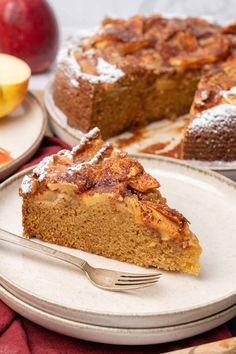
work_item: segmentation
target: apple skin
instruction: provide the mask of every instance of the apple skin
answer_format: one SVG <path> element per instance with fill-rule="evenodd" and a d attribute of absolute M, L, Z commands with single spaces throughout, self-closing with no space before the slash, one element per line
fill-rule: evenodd
<path fill-rule="evenodd" d="M 57 54 L 59 43 L 59 31 L 56 18 L 49 4 L 44 0 L 0 0 L 0 52 L 10 54 L 19 57 L 28 63 L 33 73 L 36 73 L 44 71 L 53 63 Z"/>

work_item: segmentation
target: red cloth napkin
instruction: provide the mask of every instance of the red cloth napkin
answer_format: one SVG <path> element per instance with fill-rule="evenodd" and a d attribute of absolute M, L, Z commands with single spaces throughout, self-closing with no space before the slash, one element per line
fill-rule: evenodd
<path fill-rule="evenodd" d="M 158 354 L 214 341 L 232 337 L 227 325 L 223 325 L 206 333 L 184 340 L 176 342 L 158 345 L 140 346 L 117 346 L 94 343 L 71 338 L 51 331 L 41 327 L 22 317 L 9 308 L 7 305 L 0 301 L 0 354 L 90 354 L 98 353 L 105 354 L 113 353 L 118 354 L 128 353 L 139 354 Z M 41 146 L 33 158 L 28 164 L 21 168 L 22 169 L 39 162 L 45 156 L 56 153 L 60 150 L 70 148 L 67 144 L 55 137 L 51 138 L 45 137 Z"/>

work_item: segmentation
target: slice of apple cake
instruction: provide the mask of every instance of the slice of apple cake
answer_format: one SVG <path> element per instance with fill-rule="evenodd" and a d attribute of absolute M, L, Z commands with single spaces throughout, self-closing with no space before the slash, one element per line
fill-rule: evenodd
<path fill-rule="evenodd" d="M 70 151 L 62 150 L 57 154 L 44 158 L 34 170 L 32 174 L 24 177 L 20 190 L 20 194 L 23 198 L 23 217 L 24 237 L 34 236 L 45 241 L 79 249 L 114 259 L 148 267 L 156 267 L 164 269 L 199 274 L 199 256 L 202 250 L 196 237 L 189 229 L 188 221 L 177 211 L 170 208 L 158 190 L 159 185 L 158 181 L 146 172 L 140 163 L 125 152 L 115 149 L 110 143 L 102 141 L 99 129 L 95 128 L 82 138 L 80 144 Z"/>

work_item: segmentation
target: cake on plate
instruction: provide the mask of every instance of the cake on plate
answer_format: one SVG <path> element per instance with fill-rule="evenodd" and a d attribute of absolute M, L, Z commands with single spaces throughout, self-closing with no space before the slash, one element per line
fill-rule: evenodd
<path fill-rule="evenodd" d="M 198 86 L 190 112 L 191 112 L 192 119 L 186 129 L 183 140 L 182 149 L 182 157 L 185 159 L 192 159 L 204 161 L 232 161 L 236 160 L 236 58 L 229 58 L 227 62 L 216 65 L 203 74 Z"/>
<path fill-rule="evenodd" d="M 158 181 L 145 171 L 141 164 L 125 152 L 115 149 L 110 143 L 102 141 L 99 129 L 95 128 L 82 138 L 80 144 L 71 150 L 63 150 L 56 154 L 45 158 L 33 170 L 32 174 L 24 177 L 20 190 L 20 194 L 23 199 L 23 220 L 24 236 L 28 238 L 34 236 L 44 241 L 79 249 L 114 259 L 148 267 L 154 267 L 198 275 L 200 270 L 199 261 L 201 250 L 197 237 L 190 231 L 188 220 L 176 210 L 170 208 L 158 189 L 160 185 Z"/>
<path fill-rule="evenodd" d="M 71 38 L 60 53 L 53 86 L 53 96 L 55 104 L 67 117 L 69 125 L 83 132 L 87 132 L 94 127 L 99 127 L 105 140 L 132 127 L 146 125 L 150 122 L 164 118 L 173 119 L 190 111 L 192 118 L 197 112 L 219 104 L 218 96 L 212 99 L 212 95 L 218 90 L 218 79 L 227 82 L 226 89 L 235 95 L 234 80 L 228 80 L 233 72 L 234 76 L 235 38 L 236 28 L 235 24 L 223 27 L 199 18 L 167 18 L 157 15 L 147 17 L 135 16 L 125 20 L 106 18 L 98 28 L 91 32 L 83 31 L 76 37 Z M 219 155 L 220 159 L 236 159 L 234 153 Z M 192 129 L 185 135 L 185 141 L 190 136 Z M 199 158 L 196 154 L 191 157 L 188 152 L 188 158 Z M 211 94 L 206 99 L 206 94 L 210 90 Z M 223 62 L 227 62 L 225 66 L 221 66 Z M 232 99 L 229 104 L 235 104 Z"/>
<path fill-rule="evenodd" d="M 232 161 L 236 160 L 236 106 L 228 104 L 221 104 L 203 111 L 196 115 L 188 126 L 185 132 L 183 142 L 182 149 L 183 158 L 191 160 L 212 161 Z"/>

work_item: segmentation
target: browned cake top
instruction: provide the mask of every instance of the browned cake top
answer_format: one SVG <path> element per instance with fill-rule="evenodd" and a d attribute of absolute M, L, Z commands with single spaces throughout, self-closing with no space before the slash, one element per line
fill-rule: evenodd
<path fill-rule="evenodd" d="M 172 70 L 185 70 L 189 68 L 199 68 L 206 64 L 217 62 L 227 57 L 230 53 L 232 32 L 234 29 L 227 28 L 223 29 L 219 26 L 198 18 L 191 18 L 181 19 L 175 18 L 169 19 L 156 15 L 151 17 L 135 16 L 127 20 L 113 19 L 108 18 L 103 21 L 99 28 L 93 34 L 83 33 L 77 38 L 73 38 L 62 52 L 59 61 L 66 63 L 72 79 L 72 84 L 76 85 L 76 81 L 79 77 L 92 83 L 109 83 L 114 82 L 126 74 L 152 70 L 158 72 Z"/>
<path fill-rule="evenodd" d="M 143 201 L 142 213 L 144 218 L 150 218 L 150 212 L 149 208 L 155 209 L 179 225 L 180 231 L 187 224 L 187 220 L 179 213 L 175 210 L 168 207 L 160 193 L 156 190 L 160 185 L 158 181 L 145 171 L 141 164 L 135 158 L 129 157 L 127 153 L 115 148 L 108 142 L 104 142 L 101 138 L 100 132 L 98 128 L 94 128 L 87 134 L 82 137 L 79 145 L 75 146 L 71 151 L 67 150 L 63 150 L 56 154 L 44 158 L 34 169 L 32 175 L 24 177 L 20 190 L 20 195 L 26 198 L 36 195 L 42 194 L 46 191 L 53 191 L 60 190 L 61 192 L 70 190 L 77 194 L 85 193 L 92 195 L 99 193 L 111 193 L 113 197 L 121 201 L 127 196 L 135 195 L 138 199 Z"/>
<path fill-rule="evenodd" d="M 101 138 L 99 128 L 95 128 L 81 138 L 80 144 L 73 148 L 72 151 L 67 150 L 63 150 L 56 154 L 44 158 L 34 170 L 31 177 L 26 177 L 22 184 L 21 191 L 22 194 L 31 194 L 40 193 L 48 188 L 53 189 L 59 184 L 69 184 L 74 188 L 76 193 L 82 193 L 89 190 L 92 193 L 102 191 L 116 190 L 125 192 L 128 189 L 132 189 L 142 193 L 159 186 L 158 181 L 147 173 L 141 165 L 136 159 L 129 157 L 127 153 L 114 148 L 109 142 L 104 142 Z"/>
<path fill-rule="evenodd" d="M 199 112 L 220 104 L 236 104 L 236 58 L 231 57 L 226 63 L 215 65 L 209 70 L 204 73 L 200 82 L 199 83 L 195 96 L 191 110 L 191 114 L 195 114 Z"/>

